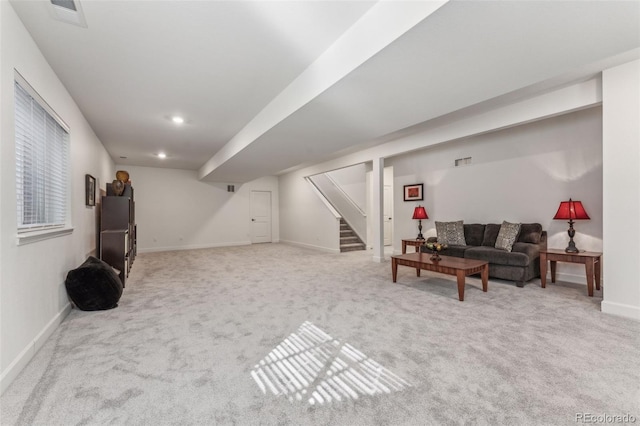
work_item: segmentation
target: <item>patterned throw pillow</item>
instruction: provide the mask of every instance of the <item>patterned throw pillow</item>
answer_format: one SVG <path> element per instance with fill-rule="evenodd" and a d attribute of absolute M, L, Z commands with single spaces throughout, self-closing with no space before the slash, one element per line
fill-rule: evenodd
<path fill-rule="evenodd" d="M 438 242 L 442 244 L 453 245 L 466 245 L 464 234 L 463 222 L 461 219 L 460 221 L 450 222 L 435 222 L 436 226 L 437 238 Z"/>
<path fill-rule="evenodd" d="M 495 244 L 495 248 L 505 250 L 511 252 L 514 244 L 517 238 L 520 231 L 521 223 L 511 223 L 503 221 Z"/>

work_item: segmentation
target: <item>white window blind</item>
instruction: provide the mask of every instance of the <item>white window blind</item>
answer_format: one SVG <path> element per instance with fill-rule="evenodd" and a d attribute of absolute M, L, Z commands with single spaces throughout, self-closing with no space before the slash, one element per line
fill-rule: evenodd
<path fill-rule="evenodd" d="M 46 103 L 37 101 L 17 80 L 15 86 L 15 120 L 16 154 L 17 215 L 19 232 L 64 226 L 66 221 L 68 177 L 68 155 L 69 133 L 48 110 Z"/>

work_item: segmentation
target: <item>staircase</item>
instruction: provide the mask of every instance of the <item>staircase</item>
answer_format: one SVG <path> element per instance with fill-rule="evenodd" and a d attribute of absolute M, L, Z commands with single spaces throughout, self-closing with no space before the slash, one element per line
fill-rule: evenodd
<path fill-rule="evenodd" d="M 357 235 L 352 229 L 344 220 L 345 219 L 340 219 L 340 252 L 344 252 L 360 250 L 365 250 L 365 245 L 360 239 Z"/>

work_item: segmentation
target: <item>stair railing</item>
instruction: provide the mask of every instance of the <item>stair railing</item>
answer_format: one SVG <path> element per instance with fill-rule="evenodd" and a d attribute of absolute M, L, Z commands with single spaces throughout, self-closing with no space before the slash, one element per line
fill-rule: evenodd
<path fill-rule="evenodd" d="M 342 217 L 353 230 L 362 242 L 366 243 L 366 215 L 363 211 L 330 176 L 325 173 L 307 177 L 307 178 L 319 192 L 328 205 Z"/>

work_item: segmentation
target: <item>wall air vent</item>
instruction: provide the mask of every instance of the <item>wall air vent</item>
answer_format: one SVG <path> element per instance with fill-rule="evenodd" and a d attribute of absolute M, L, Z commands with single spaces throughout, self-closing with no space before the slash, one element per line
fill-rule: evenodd
<path fill-rule="evenodd" d="M 86 28 L 87 26 L 81 5 L 78 0 L 50 0 L 49 12 L 52 18 L 67 23 Z"/>
<path fill-rule="evenodd" d="M 455 161 L 455 167 L 459 167 L 459 166 L 471 164 L 471 157 L 467 157 L 463 158 L 457 159 Z"/>

